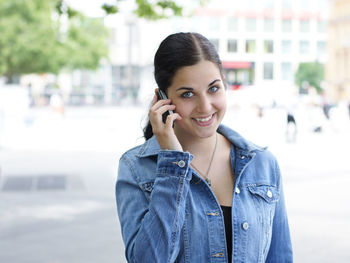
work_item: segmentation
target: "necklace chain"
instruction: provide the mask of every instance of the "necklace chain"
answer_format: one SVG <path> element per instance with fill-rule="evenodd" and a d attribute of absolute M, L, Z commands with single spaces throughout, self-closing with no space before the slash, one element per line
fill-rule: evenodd
<path fill-rule="evenodd" d="M 209 177 L 209 174 L 212 163 L 216 152 L 217 147 L 218 137 L 217 132 L 216 135 L 216 139 L 214 148 L 209 165 L 205 175 L 201 172 L 200 171 L 192 162 L 191 165 L 203 178 L 204 176 L 205 181 L 207 182 L 210 187 L 211 185 L 211 181 Z"/>

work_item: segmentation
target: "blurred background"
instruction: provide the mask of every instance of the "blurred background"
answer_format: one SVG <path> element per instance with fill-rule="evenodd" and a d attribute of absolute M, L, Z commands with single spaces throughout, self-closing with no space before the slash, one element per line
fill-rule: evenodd
<path fill-rule="evenodd" d="M 169 34 L 181 31 L 195 31 L 203 34 L 215 45 L 221 57 L 227 84 L 228 111 L 223 122 L 257 144 L 268 147 L 276 156 L 281 166 L 295 257 L 295 262 L 350 262 L 350 208 L 349 204 L 350 168 L 348 150 L 350 146 L 350 0 L 192 0 L 188 1 L 116 0 L 0 0 L 0 262 L 22 263 L 101 262 L 126 262 L 116 210 L 114 191 L 119 157 L 124 151 L 143 142 L 142 131 L 156 84 L 153 78 L 153 56 L 160 42 Z"/>

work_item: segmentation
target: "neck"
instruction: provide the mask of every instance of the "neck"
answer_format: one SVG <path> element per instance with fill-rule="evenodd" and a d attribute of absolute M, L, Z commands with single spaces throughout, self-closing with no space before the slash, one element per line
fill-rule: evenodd
<path fill-rule="evenodd" d="M 189 152 L 195 156 L 206 154 L 211 154 L 216 143 L 216 139 L 217 134 L 215 133 L 209 137 L 203 138 L 201 138 L 189 136 L 178 134 L 176 134 L 178 139 L 184 150 Z"/>

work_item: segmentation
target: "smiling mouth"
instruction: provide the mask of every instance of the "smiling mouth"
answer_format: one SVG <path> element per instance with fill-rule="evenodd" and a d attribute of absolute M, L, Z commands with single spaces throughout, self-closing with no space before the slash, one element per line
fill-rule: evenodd
<path fill-rule="evenodd" d="M 210 126 L 213 122 L 215 118 L 216 114 L 216 113 L 213 114 L 207 117 L 201 118 L 193 118 L 193 119 L 197 124 L 197 125 L 205 127 L 206 126 Z"/>
<path fill-rule="evenodd" d="M 206 122 L 210 120 L 213 116 L 214 115 L 211 115 L 205 118 L 194 118 L 196 121 L 201 122 Z"/>

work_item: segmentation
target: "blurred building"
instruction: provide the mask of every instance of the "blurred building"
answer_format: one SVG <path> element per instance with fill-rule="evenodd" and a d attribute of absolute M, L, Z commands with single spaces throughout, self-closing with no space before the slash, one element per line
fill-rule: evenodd
<path fill-rule="evenodd" d="M 331 5 L 330 9 L 331 9 L 329 20 L 329 28 L 328 49 L 329 59 L 326 68 L 326 79 L 328 83 L 328 91 L 333 100 L 338 101 L 350 99 L 350 0 L 334 0 L 330 1 Z"/>
<path fill-rule="evenodd" d="M 262 87 L 268 87 L 272 85 L 282 88 L 294 84 L 294 74 L 300 62 L 309 62 L 318 61 L 325 64 L 327 58 L 326 49 L 326 43 L 327 35 L 326 31 L 327 19 L 327 0 L 283 0 L 279 1 L 269 0 L 262 1 L 254 0 L 243 1 L 223 1 L 221 6 L 218 1 L 212 1 L 212 5 L 197 10 L 195 19 L 197 19 L 200 31 L 215 43 L 223 61 L 223 65 L 226 70 L 229 83 L 233 85 L 252 84 Z"/>
<path fill-rule="evenodd" d="M 192 15 L 167 20 L 149 21 L 121 13 L 106 18 L 105 23 L 110 29 L 111 34 L 110 43 L 110 60 L 106 61 L 98 72 L 78 71 L 73 73 L 70 102 L 74 104 L 87 103 L 100 103 L 115 104 L 127 98 L 133 102 L 147 100 L 146 94 L 151 94 L 156 86 L 153 76 L 153 60 L 154 54 L 161 41 L 169 34 L 181 31 L 195 31 L 201 33 L 212 41 L 217 48 L 221 57 L 227 81 L 231 89 L 238 89 L 244 86 L 253 86 L 261 89 L 271 89 L 270 92 L 281 93 L 294 86 L 294 74 L 300 62 L 309 62 L 318 61 L 325 64 L 327 57 L 326 49 L 328 10 L 328 0 L 212 0 L 204 7 L 196 8 Z M 190 0 L 186 5 L 190 5 Z"/>
<path fill-rule="evenodd" d="M 264 0 L 247 0 L 243 2 L 236 0 L 211 0 L 207 6 L 195 9 L 193 16 L 153 22 L 136 19 L 127 19 L 121 20 L 117 23 L 111 23 L 114 34 L 114 43 L 111 47 L 112 77 L 121 88 L 130 86 L 129 93 L 137 93 L 141 99 L 154 84 L 152 68 L 154 52 L 163 38 L 171 33 L 182 31 L 195 31 L 201 33 L 211 40 L 218 50 L 223 63 L 226 78 L 230 88 L 235 89 L 248 85 L 274 90 L 283 93 L 283 89 L 292 87 L 294 83 L 294 74 L 300 62 L 318 62 L 325 63 L 327 59 L 326 44 L 327 39 L 328 5 L 328 0 Z"/>

